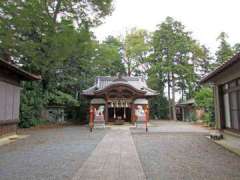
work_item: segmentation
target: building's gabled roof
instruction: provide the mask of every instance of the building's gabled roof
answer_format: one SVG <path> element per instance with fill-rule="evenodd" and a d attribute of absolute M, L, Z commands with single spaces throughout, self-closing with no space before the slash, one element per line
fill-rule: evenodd
<path fill-rule="evenodd" d="M 237 53 L 236 55 L 232 57 L 232 58 L 221 65 L 215 69 L 215 70 L 208 74 L 202 79 L 201 80 L 200 82 L 201 84 L 209 82 L 216 76 L 220 73 L 222 72 L 233 65 L 238 62 L 240 62 L 240 53 Z"/>
<path fill-rule="evenodd" d="M 189 99 L 185 101 L 178 103 L 179 106 L 191 105 L 195 105 L 196 104 L 195 99 L 191 98 L 192 99 Z"/>
<path fill-rule="evenodd" d="M 114 76 L 116 77 L 104 76 L 98 76 L 97 78 L 96 76 L 95 84 L 91 87 L 83 91 L 83 95 L 87 96 L 91 96 L 96 94 L 95 93 L 99 92 L 111 86 L 118 85 L 123 85 L 128 86 L 136 90 L 137 91 L 141 92 L 146 96 L 153 96 L 158 94 L 157 92 L 149 88 L 148 87 L 144 78 L 140 76 L 136 77 L 132 77 L 126 76 L 120 77 Z"/>
<path fill-rule="evenodd" d="M 5 69 L 11 72 L 16 74 L 17 75 L 18 75 L 21 80 L 40 80 L 41 78 L 41 76 L 37 76 L 23 70 L 17 66 L 8 62 L 4 60 L 0 59 L 0 69 L 4 68 Z"/>

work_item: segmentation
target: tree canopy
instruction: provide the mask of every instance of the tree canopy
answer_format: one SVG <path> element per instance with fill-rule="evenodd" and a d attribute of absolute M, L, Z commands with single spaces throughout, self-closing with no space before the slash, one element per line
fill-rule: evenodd
<path fill-rule="evenodd" d="M 221 32 L 217 38 L 217 40 L 218 40 L 220 44 L 216 53 L 216 65 L 218 66 L 222 64 L 228 60 L 233 56 L 234 52 L 233 48 L 231 46 L 227 41 L 228 36 L 225 32 Z"/>
<path fill-rule="evenodd" d="M 194 39 L 191 34 L 182 23 L 169 17 L 159 24 L 154 32 L 149 32 L 143 29 L 132 28 L 122 37 L 109 36 L 100 43 L 95 37 L 92 28 L 100 25 L 106 16 L 111 15 L 113 8 L 113 4 L 112 0 L 23 0 L 16 1 L 10 0 L 0 1 L 0 58 L 13 62 L 28 71 L 42 76 L 42 80 L 38 82 L 27 82 L 23 83 L 21 110 L 21 122 L 22 126 L 30 126 L 32 119 L 40 118 L 42 109 L 52 104 L 60 104 L 72 107 L 78 107 L 80 111 L 85 111 L 87 103 L 81 96 L 82 90 L 87 88 L 92 85 L 96 76 L 113 76 L 120 72 L 131 76 L 144 75 L 148 82 L 149 86 L 159 92 L 158 97 L 151 100 L 152 116 L 158 118 L 166 118 L 167 114 L 171 118 L 176 119 L 175 107 L 177 94 L 181 94 L 181 100 L 185 100 L 194 96 L 194 92 L 201 90 L 198 82 L 201 77 L 212 70 L 213 68 L 229 59 L 232 55 L 240 50 L 240 46 L 238 43 L 232 46 L 227 41 L 227 34 L 223 32 L 218 36 L 219 47 L 214 57 L 208 48 Z"/>
<path fill-rule="evenodd" d="M 162 86 L 167 85 L 168 89 L 168 93 L 169 109 L 171 118 L 176 119 L 175 106 L 175 95 L 177 91 L 181 90 L 183 95 L 185 95 L 188 97 L 192 96 L 193 91 L 195 90 L 196 86 L 197 75 L 195 71 L 195 63 L 197 59 L 201 58 L 202 53 L 202 49 L 198 43 L 191 37 L 191 33 L 185 30 L 184 26 L 181 22 L 175 21 L 172 17 L 167 17 L 165 21 L 159 25 L 157 30 L 153 34 L 152 42 L 153 48 L 153 52 L 151 60 L 151 67 L 154 73 L 161 72 L 162 74 L 157 76 L 160 77 L 159 81 L 163 80 Z"/>

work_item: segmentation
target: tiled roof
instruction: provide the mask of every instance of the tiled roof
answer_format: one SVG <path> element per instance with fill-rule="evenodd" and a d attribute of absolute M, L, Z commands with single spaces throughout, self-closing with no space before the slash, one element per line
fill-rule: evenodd
<path fill-rule="evenodd" d="M 4 60 L 0 59 L 0 68 L 3 69 L 1 68 L 7 69 L 7 70 L 16 74 L 22 79 L 20 80 L 29 80 L 27 81 L 32 80 L 30 81 L 35 80 L 41 80 L 41 76 L 37 76 L 28 72 L 25 71 L 20 68 L 19 67 Z"/>
<path fill-rule="evenodd" d="M 96 91 L 98 91 L 102 90 L 107 87 L 112 85 L 123 84 L 129 85 L 138 90 L 144 92 L 146 96 L 158 95 L 157 94 L 157 92 L 147 87 L 147 85 L 145 79 L 142 77 L 141 76 L 135 77 L 124 76 L 119 78 L 119 77 L 102 76 L 98 76 L 97 78 L 96 76 L 95 84 L 91 87 L 83 91 L 83 95 L 94 95 Z"/>
<path fill-rule="evenodd" d="M 215 70 L 208 74 L 202 79 L 201 80 L 200 82 L 201 84 L 206 83 L 212 80 L 212 78 L 213 78 L 218 75 L 218 74 L 222 72 L 233 65 L 238 62 L 240 62 L 240 53 L 237 53 L 236 55 L 232 57 L 232 58 L 221 65 L 215 69 Z"/>
<path fill-rule="evenodd" d="M 189 99 L 183 102 L 179 103 L 179 105 L 186 105 L 195 104 L 195 99 L 191 98 L 193 99 Z"/>

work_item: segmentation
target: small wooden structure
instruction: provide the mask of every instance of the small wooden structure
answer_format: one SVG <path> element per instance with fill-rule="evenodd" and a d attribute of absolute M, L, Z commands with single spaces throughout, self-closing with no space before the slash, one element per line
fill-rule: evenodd
<path fill-rule="evenodd" d="M 52 105 L 50 106 L 51 105 L 47 106 L 47 107 L 44 114 L 44 118 L 48 120 L 49 122 L 58 123 L 64 123 L 65 121 L 65 116 L 64 109 L 65 107 L 61 105 Z"/>
<path fill-rule="evenodd" d="M 197 106 L 194 99 L 189 99 L 185 101 L 177 104 L 176 107 L 177 119 L 182 121 L 186 121 L 190 122 L 191 121 L 195 121 L 202 120 L 203 114 L 204 114 L 204 110 L 201 108 L 197 107 Z"/>
<path fill-rule="evenodd" d="M 215 115 L 216 127 L 220 129 L 226 129 L 230 130 L 234 132 L 240 133 L 240 53 L 238 53 L 215 70 L 203 78 L 200 82 L 201 84 L 208 83 L 212 83 L 214 90 L 214 97 Z"/>
<path fill-rule="evenodd" d="M 91 87 L 83 91 L 83 95 L 89 99 L 90 99 L 90 128 L 95 124 L 95 125 L 104 127 L 105 123 L 109 123 L 109 122 L 118 124 L 120 122 L 140 123 L 144 121 L 149 121 L 149 109 L 148 100 L 149 98 L 157 95 L 157 92 L 147 87 L 146 82 L 143 77 L 139 77 L 119 76 L 115 77 L 103 76 L 99 76 L 101 77 L 96 77 L 95 84 Z"/>
<path fill-rule="evenodd" d="M 20 83 L 22 81 L 29 81 L 38 80 L 42 79 L 38 76 L 36 76 L 25 71 L 19 68 L 19 67 L 8 62 L 0 59 L 0 136 L 16 132 L 17 123 L 19 122 L 19 114 L 20 96 L 20 92 L 21 88 Z"/>

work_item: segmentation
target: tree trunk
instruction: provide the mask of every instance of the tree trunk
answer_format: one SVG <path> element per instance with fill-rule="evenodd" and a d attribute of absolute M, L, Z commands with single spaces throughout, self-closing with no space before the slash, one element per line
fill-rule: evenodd
<path fill-rule="evenodd" d="M 129 64 L 128 67 L 128 76 L 131 76 L 131 69 Z"/>
<path fill-rule="evenodd" d="M 172 110 L 171 103 L 170 90 L 170 75 L 169 72 L 167 76 L 169 77 L 167 77 L 168 85 L 168 105 L 169 107 L 168 106 L 169 110 L 168 119 L 171 120 L 172 118 Z"/>
<path fill-rule="evenodd" d="M 59 12 L 61 5 L 62 0 L 58 0 L 57 3 L 53 16 L 53 20 L 55 24 L 57 20 L 57 16 Z"/>
<path fill-rule="evenodd" d="M 175 87 L 175 80 L 174 73 L 172 73 L 172 112 L 173 120 L 177 121 L 175 120 L 177 120 L 176 113 L 175 97 L 175 90 L 176 92 Z"/>
<path fill-rule="evenodd" d="M 129 59 L 127 59 L 127 72 L 128 76 L 131 76 L 131 72 L 132 74 L 131 69 L 131 63 Z"/>

